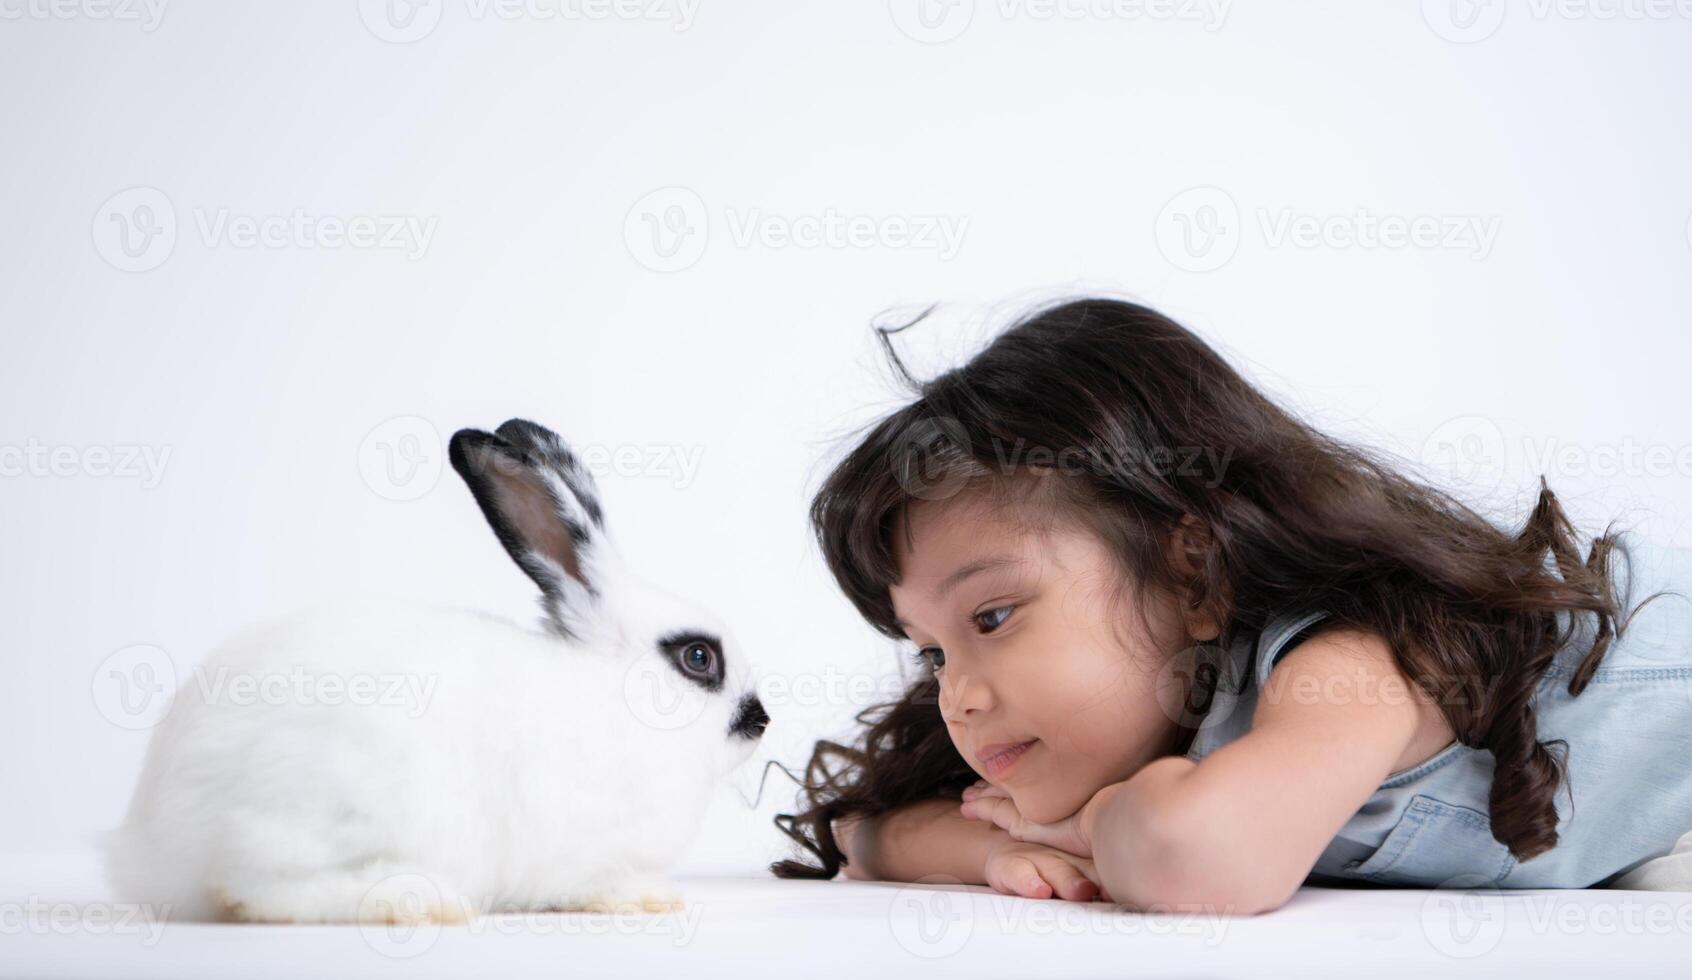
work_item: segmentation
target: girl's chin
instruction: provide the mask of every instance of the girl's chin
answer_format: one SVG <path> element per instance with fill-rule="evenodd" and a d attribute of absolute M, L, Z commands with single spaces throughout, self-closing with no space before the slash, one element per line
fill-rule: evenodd
<path fill-rule="evenodd" d="M 1034 791 L 1025 788 L 1011 793 L 1011 797 L 1022 817 L 1036 823 L 1045 824 L 1058 822 L 1075 814 L 1091 799 L 1092 793 L 1053 792 L 1049 789 Z"/>
<path fill-rule="evenodd" d="M 1018 812 L 1022 817 L 1035 823 L 1045 824 L 1059 821 L 1070 815 L 1073 811 L 1056 812 L 1061 808 L 1061 801 L 1054 801 L 1050 794 L 1025 789 L 1011 793 L 1011 799 L 1016 804 Z"/>

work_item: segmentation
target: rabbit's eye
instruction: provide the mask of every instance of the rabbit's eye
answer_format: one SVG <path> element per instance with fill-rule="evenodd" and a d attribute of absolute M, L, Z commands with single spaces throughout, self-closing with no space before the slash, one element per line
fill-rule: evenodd
<path fill-rule="evenodd" d="M 707 633 L 690 631 L 669 636 L 660 641 L 660 647 L 668 656 L 673 667 L 686 678 L 712 691 L 720 689 L 724 682 L 724 665 L 720 642 L 716 637 Z"/>

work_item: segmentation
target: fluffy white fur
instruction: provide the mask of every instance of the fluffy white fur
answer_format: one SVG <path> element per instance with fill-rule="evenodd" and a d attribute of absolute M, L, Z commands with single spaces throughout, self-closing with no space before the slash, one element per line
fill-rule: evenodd
<path fill-rule="evenodd" d="M 168 907 L 170 918 L 302 922 L 451 920 L 504 907 L 528 910 L 598 908 L 633 902 L 655 910 L 681 904 L 664 874 L 694 835 L 715 782 L 750 755 L 755 741 L 728 732 L 753 676 L 722 625 L 702 611 L 628 576 L 599 528 L 595 530 L 592 567 L 597 597 L 569 596 L 574 638 L 473 612 L 374 598 L 340 600 L 232 638 L 189 677 L 151 738 L 143 773 L 123 825 L 111 834 L 106 852 L 108 873 L 124 900 Z M 317 694 L 336 690 L 324 678 L 376 678 L 393 703 L 328 704 L 292 695 L 265 703 L 233 695 L 235 678 L 304 674 Z M 723 638 L 728 671 L 722 689 L 710 692 L 680 676 L 656 642 L 681 629 L 705 629 Z M 668 714 L 654 714 L 648 697 L 661 697 Z"/>

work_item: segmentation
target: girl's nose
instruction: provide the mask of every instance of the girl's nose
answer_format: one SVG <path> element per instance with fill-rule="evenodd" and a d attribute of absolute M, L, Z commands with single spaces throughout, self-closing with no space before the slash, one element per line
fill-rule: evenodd
<path fill-rule="evenodd" d="M 948 671 L 940 680 L 940 692 L 939 697 L 941 712 L 946 721 L 961 722 L 969 714 L 990 709 L 995 702 L 989 686 L 981 677 L 961 672 Z"/>

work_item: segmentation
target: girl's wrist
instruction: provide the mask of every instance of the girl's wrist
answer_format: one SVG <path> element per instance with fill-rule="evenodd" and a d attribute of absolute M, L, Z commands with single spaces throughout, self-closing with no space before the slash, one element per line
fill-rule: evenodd
<path fill-rule="evenodd" d="M 1104 787 L 1085 805 L 1078 821 L 1077 831 L 1096 860 L 1100 855 L 1099 843 L 1107 838 L 1117 842 L 1134 839 L 1139 836 L 1135 829 L 1139 821 L 1153 815 L 1169 801 L 1182 780 L 1196 768 L 1196 764 L 1184 757 L 1170 756 L 1157 759 L 1143 767 L 1127 780 Z"/>
<path fill-rule="evenodd" d="M 1076 823 L 1076 833 L 1084 849 L 1081 853 L 1094 854 L 1094 844 L 1100 827 L 1109 825 L 1115 818 L 1105 818 L 1106 813 L 1113 810 L 1113 805 L 1127 787 L 1127 781 L 1107 785 L 1096 792 L 1079 813 Z"/>

